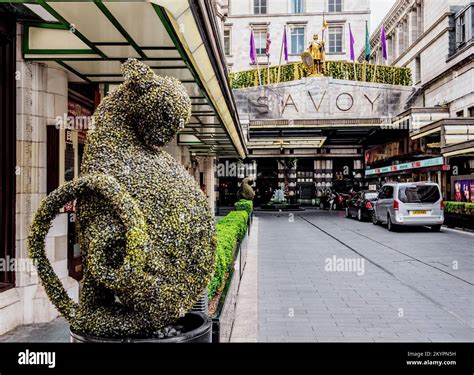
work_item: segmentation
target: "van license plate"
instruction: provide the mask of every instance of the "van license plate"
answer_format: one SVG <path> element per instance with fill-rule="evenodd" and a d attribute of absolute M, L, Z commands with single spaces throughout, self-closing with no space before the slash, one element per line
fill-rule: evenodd
<path fill-rule="evenodd" d="M 427 213 L 427 211 L 419 210 L 414 210 L 409 212 L 413 215 L 426 215 Z"/>

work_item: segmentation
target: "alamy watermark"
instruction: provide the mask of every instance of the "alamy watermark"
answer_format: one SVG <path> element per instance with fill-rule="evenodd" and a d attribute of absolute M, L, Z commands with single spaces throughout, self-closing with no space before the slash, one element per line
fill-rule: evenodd
<path fill-rule="evenodd" d="M 355 272 L 359 276 L 364 275 L 365 271 L 365 258 L 340 258 L 334 255 L 332 258 L 325 258 L 325 272 Z"/>
<path fill-rule="evenodd" d="M 56 358 L 56 352 L 41 352 L 31 351 L 27 348 L 26 350 L 18 353 L 18 365 L 27 365 L 34 366 L 43 365 L 49 368 L 55 368 Z"/>
<path fill-rule="evenodd" d="M 93 130 L 95 126 L 92 116 L 72 116 L 65 113 L 63 116 L 57 116 L 55 119 L 55 125 L 56 129 L 75 130 Z"/>
<path fill-rule="evenodd" d="M 5 258 L 0 258 L 0 272 L 36 272 L 35 261 L 29 258 L 17 258 L 11 257 L 7 255 Z"/>
<path fill-rule="evenodd" d="M 230 162 L 227 160 L 223 163 L 219 163 L 217 167 L 217 177 L 234 177 L 243 178 L 249 176 L 257 176 L 257 165 L 255 160 L 251 163 L 246 163 Z"/>

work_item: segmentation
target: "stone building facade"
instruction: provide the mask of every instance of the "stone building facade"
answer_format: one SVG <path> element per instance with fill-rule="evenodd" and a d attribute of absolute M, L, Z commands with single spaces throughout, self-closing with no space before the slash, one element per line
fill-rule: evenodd
<path fill-rule="evenodd" d="M 259 66 L 274 66 L 279 64 L 283 37 L 283 31 L 286 25 L 288 46 L 289 62 L 300 61 L 300 55 L 307 47 L 312 38 L 314 33 L 319 33 L 320 39 L 324 16 L 329 27 L 324 31 L 324 39 L 326 43 L 326 59 L 331 60 L 346 60 L 350 59 L 349 40 L 349 23 L 356 40 L 355 50 L 362 48 L 365 34 L 365 24 L 369 21 L 370 11 L 370 0 L 220 0 L 217 6 L 222 22 L 223 43 L 228 66 L 230 71 L 238 71 L 256 68 L 250 61 L 249 54 L 249 44 L 251 27 L 254 31 L 255 41 Z M 267 31 L 271 36 L 271 46 L 269 61 L 265 53 Z"/>
<path fill-rule="evenodd" d="M 409 142 L 421 142 L 422 149 L 426 152 L 444 157 L 445 166 L 437 172 L 438 176 L 437 180 L 442 186 L 444 196 L 448 199 L 453 199 L 454 182 L 462 176 L 466 180 L 474 181 L 474 156 L 472 144 L 474 140 L 474 54 L 474 2 L 467 0 L 397 0 L 371 37 L 372 55 L 372 63 L 385 63 L 395 66 L 409 67 L 412 72 L 414 91 L 407 103 L 408 112 L 401 113 L 394 123 L 406 126 L 410 129 Z M 383 24 L 387 38 L 388 62 L 383 62 L 380 37 Z M 406 155 L 399 155 L 400 161 L 410 161 Z M 359 60 L 364 59 L 364 51 L 360 52 Z"/>
<path fill-rule="evenodd" d="M 14 287 L 0 293 L 0 334 L 10 330 L 18 325 L 51 321 L 59 314 L 51 303 L 39 281 L 35 270 L 28 255 L 27 239 L 34 214 L 42 199 L 46 196 L 47 182 L 47 126 L 54 124 L 56 116 L 63 116 L 67 111 L 68 81 L 66 71 L 60 67 L 54 68 L 38 63 L 24 61 L 21 53 L 22 27 L 18 23 L 16 39 L 16 176 L 15 245 L 14 258 L 3 264 L 14 268 Z M 80 284 L 68 275 L 67 242 L 67 223 L 68 217 L 66 213 L 60 213 L 54 221 L 46 241 L 46 249 L 49 259 L 67 291 L 73 298 L 77 298 Z"/>
<path fill-rule="evenodd" d="M 397 66 L 405 66 L 411 68 L 414 84 L 417 90 L 412 102 L 413 107 L 422 107 L 447 106 L 452 117 L 469 117 L 474 115 L 474 94 L 472 89 L 474 85 L 473 55 L 474 47 L 474 3 L 469 0 L 441 0 L 437 1 L 415 0 L 398 0 L 382 22 L 387 36 L 388 58 L 387 64 Z M 380 39 L 380 24 L 371 37 L 372 53 L 372 62 L 383 63 Z M 363 52 L 360 53 L 359 60 L 363 60 Z"/>

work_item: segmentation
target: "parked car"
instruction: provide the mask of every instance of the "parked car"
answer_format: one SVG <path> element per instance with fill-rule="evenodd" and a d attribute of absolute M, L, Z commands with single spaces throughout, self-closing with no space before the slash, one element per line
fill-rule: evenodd
<path fill-rule="evenodd" d="M 386 223 L 389 231 L 393 231 L 399 226 L 430 226 L 433 231 L 439 231 L 444 220 L 444 206 L 441 192 L 438 184 L 431 182 L 417 182 L 413 183 L 388 183 L 383 185 L 375 202 L 372 217 L 373 224 Z"/>
<path fill-rule="evenodd" d="M 372 218 L 373 207 L 374 203 L 378 196 L 378 192 L 374 191 L 370 191 L 361 191 L 356 194 L 351 198 L 347 199 L 346 215 L 344 215 L 348 218 L 352 217 L 353 215 L 356 216 L 359 221 L 361 221 Z"/>

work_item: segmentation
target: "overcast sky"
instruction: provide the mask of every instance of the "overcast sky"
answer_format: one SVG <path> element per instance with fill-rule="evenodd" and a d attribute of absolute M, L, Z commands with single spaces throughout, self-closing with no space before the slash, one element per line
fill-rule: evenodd
<path fill-rule="evenodd" d="M 397 0 L 370 0 L 371 7 L 370 28 L 371 34 L 375 30 L 384 17 L 388 12 L 395 2 Z"/>

